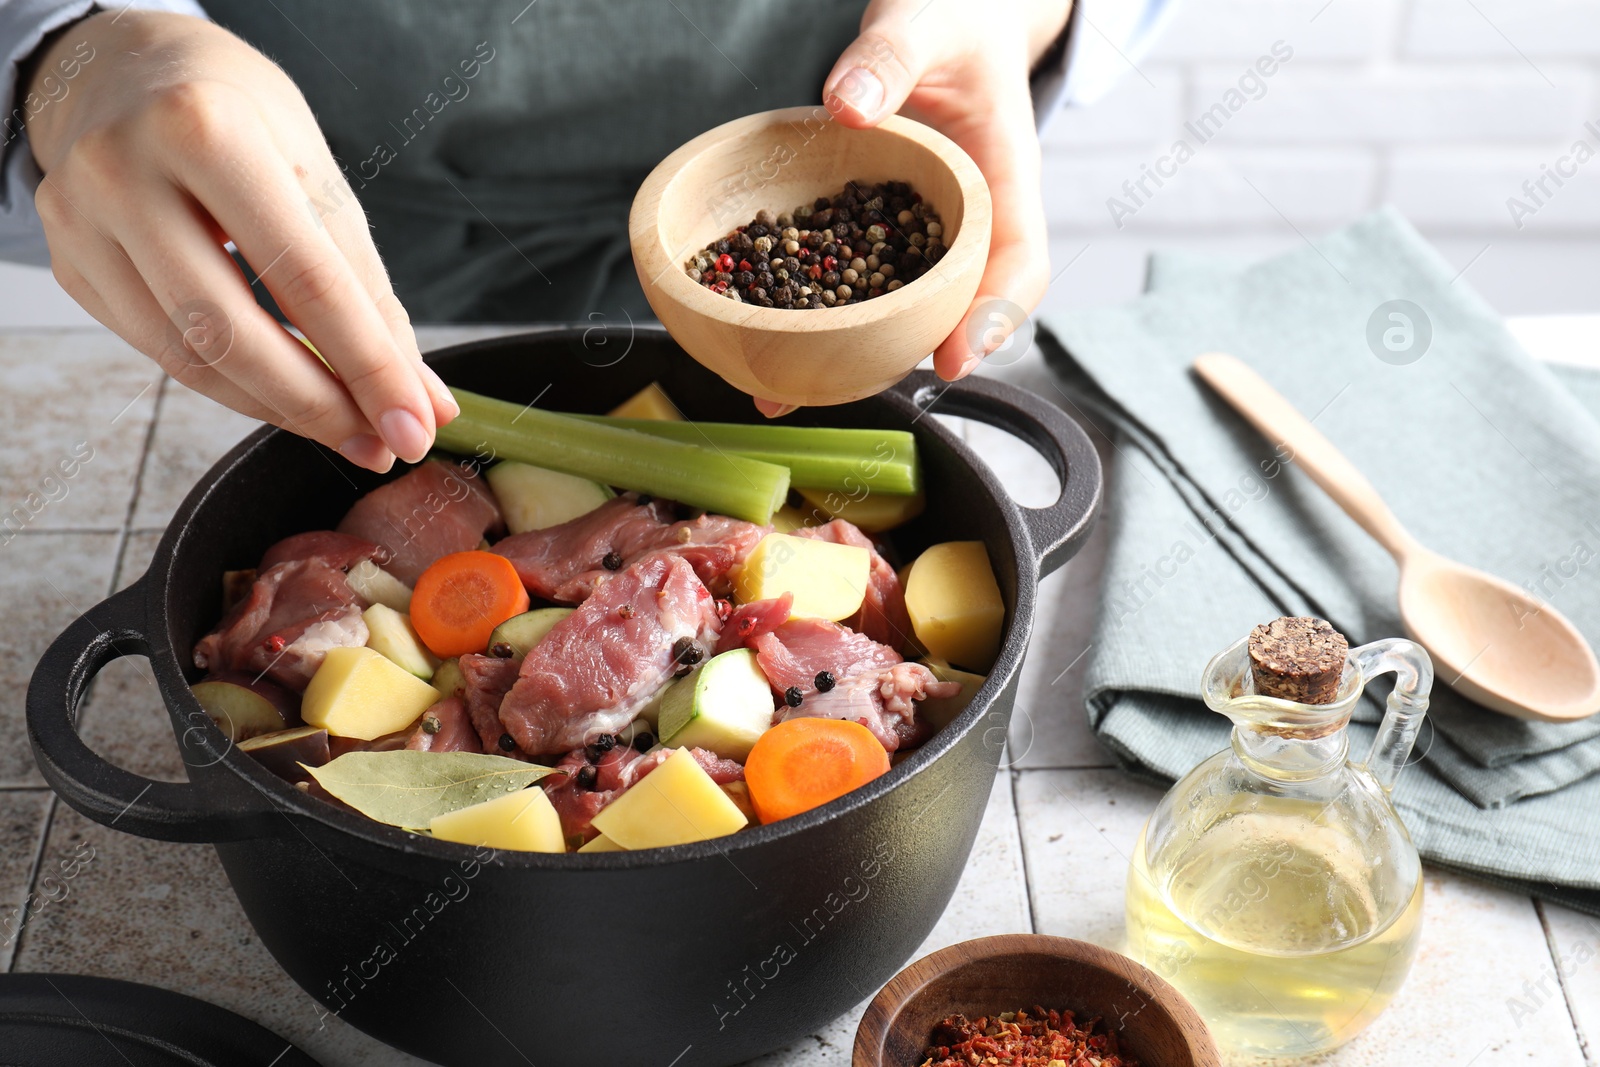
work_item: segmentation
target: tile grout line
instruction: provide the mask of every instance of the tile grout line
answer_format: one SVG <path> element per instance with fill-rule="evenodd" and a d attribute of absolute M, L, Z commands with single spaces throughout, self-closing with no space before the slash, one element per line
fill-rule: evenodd
<path fill-rule="evenodd" d="M 1593 1065 L 1595 1061 L 1590 1052 L 1585 1033 L 1578 1017 L 1569 985 L 1560 961 L 1561 956 L 1554 932 L 1546 913 L 1544 901 L 1534 896 L 1531 901 L 1543 933 L 1559 987 L 1563 994 L 1563 1000 L 1584 1064 Z"/>
<path fill-rule="evenodd" d="M 1009 785 L 1013 810 L 1013 817 L 1018 835 L 1019 852 L 1022 864 L 1031 931 L 1036 934 L 1040 932 L 1038 922 L 1034 887 L 1028 855 L 1028 850 L 1023 829 L 1021 809 L 1017 794 L 1020 781 L 1024 771 L 1008 769 L 1007 772 L 1011 779 Z"/>
<path fill-rule="evenodd" d="M 120 529 L 120 537 L 112 580 L 112 593 L 120 587 L 122 569 L 125 562 L 126 550 L 133 528 L 133 521 L 142 492 L 144 477 L 152 452 L 154 439 L 164 408 L 164 404 L 172 378 L 162 373 L 154 401 L 150 422 L 145 433 L 139 462 L 135 470 L 129 502 Z"/>
<path fill-rule="evenodd" d="M 115 557 L 107 595 L 113 595 L 118 590 L 130 535 L 130 530 L 142 487 L 143 478 L 150 456 L 170 378 L 163 373 L 158 383 L 149 424 L 145 431 L 128 505 L 119 529 Z M 25 907 L 36 891 L 50 836 L 61 801 L 59 795 L 50 790 L 50 799 L 30 871 L 23 903 Z M 31 917 L 24 909 L 7 966 L 8 971 L 14 972 L 23 951 Z M 93 682 L 82 697 L 84 702 L 91 698 Z"/>
<path fill-rule="evenodd" d="M 49 800 L 39 830 L 35 854 L 29 870 L 24 896 L 18 906 L 21 913 L 16 932 L 13 936 L 6 968 L 6 973 L 15 973 L 23 948 L 23 941 L 32 916 L 29 910 L 29 903 L 33 899 L 42 867 L 46 847 L 60 798 L 53 791 L 47 788 L 41 791 L 49 793 Z"/>

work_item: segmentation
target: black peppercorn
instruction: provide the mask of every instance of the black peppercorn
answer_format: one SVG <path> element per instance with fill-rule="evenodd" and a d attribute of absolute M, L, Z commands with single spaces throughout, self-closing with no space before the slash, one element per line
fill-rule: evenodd
<path fill-rule="evenodd" d="M 606 569 L 612 571 L 620 570 L 623 564 L 623 558 L 617 551 L 611 550 L 602 558 L 602 566 Z"/>
<path fill-rule="evenodd" d="M 654 501 L 654 497 L 647 494 L 640 494 L 637 499 L 636 504 L 641 507 L 649 507 Z"/>
<path fill-rule="evenodd" d="M 819 692 L 827 692 L 831 690 L 835 687 L 836 681 L 831 672 L 825 670 L 818 673 L 814 680 L 815 689 Z"/>
<path fill-rule="evenodd" d="M 439 733 L 442 728 L 442 722 L 436 717 L 432 715 L 426 715 L 422 720 L 421 726 L 424 733 L 432 735 Z"/>
<path fill-rule="evenodd" d="M 792 708 L 798 707 L 802 704 L 804 697 L 801 689 L 797 686 L 791 686 L 785 690 L 784 697 L 786 705 Z"/>
<path fill-rule="evenodd" d="M 655 738 L 653 734 L 648 731 L 641 731 L 634 736 L 632 743 L 633 748 L 640 752 L 647 752 L 655 743 Z"/>
<path fill-rule="evenodd" d="M 576 777 L 576 782 L 579 787 L 586 790 L 594 790 L 598 775 L 595 767 L 587 765 L 578 770 Z"/>
<path fill-rule="evenodd" d="M 490 647 L 490 653 L 494 658 L 505 659 L 513 658 L 515 654 L 515 650 L 511 644 L 507 642 L 501 641 L 493 643 Z"/>
<path fill-rule="evenodd" d="M 508 733 L 503 733 L 498 740 L 498 747 L 503 751 L 510 752 L 515 750 L 517 746 L 514 738 Z"/>
<path fill-rule="evenodd" d="M 678 679 L 682 679 L 688 676 L 692 672 L 693 668 L 688 665 L 680 665 L 674 672 L 674 678 Z"/>
<path fill-rule="evenodd" d="M 607 734 L 601 734 L 585 746 L 585 757 L 592 763 L 597 763 L 607 753 L 616 747 L 617 739 L 615 735 Z"/>

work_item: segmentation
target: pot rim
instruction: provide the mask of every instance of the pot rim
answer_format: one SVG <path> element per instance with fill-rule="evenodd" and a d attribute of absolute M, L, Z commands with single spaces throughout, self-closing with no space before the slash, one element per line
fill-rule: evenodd
<path fill-rule="evenodd" d="M 1042 509 L 1026 509 L 1014 500 L 974 451 L 937 419 L 924 427 L 979 476 L 999 509 L 1017 565 L 1014 605 L 999 655 L 980 689 L 960 714 L 882 776 L 826 804 L 773 824 L 755 826 L 726 837 L 645 850 L 597 853 L 495 852 L 496 866 L 540 870 L 624 870 L 702 861 L 768 845 L 815 829 L 873 803 L 906 784 L 961 743 L 1014 680 L 1027 648 L 1036 611 L 1036 590 L 1045 549 L 1036 547 L 1024 509 L 1044 513 L 1074 509 L 1074 530 L 1083 534 L 1099 509 L 1100 485 L 1098 462 L 1085 436 L 1073 462 L 1084 462 L 1084 450 L 1094 467 L 1086 505 L 1068 505 L 1068 469 L 1058 469 L 1062 490 L 1057 502 Z M 124 593 L 141 601 L 145 647 L 170 717 L 194 724 L 184 731 L 183 742 L 197 758 L 185 762 L 193 767 L 221 764 L 241 783 L 267 802 L 266 815 L 280 814 L 300 833 L 299 819 L 391 854 L 420 855 L 443 863 L 460 862 L 482 852 L 474 847 L 411 833 L 313 798 L 238 751 L 208 717 L 192 694 L 184 665 L 172 643 L 166 600 L 187 538 L 203 536 L 193 524 L 212 493 L 282 430 L 268 425 L 249 435 L 207 471 L 173 514 L 144 575 Z M 426 354 L 428 361 L 582 337 L 593 325 L 558 323 L 444 347 Z M 935 391 L 928 382 L 904 381 L 877 397 L 906 429 L 914 429 Z M 206 791 L 226 789 L 213 775 L 179 788 Z M 637 328 L 672 344 L 666 329 L 655 324 L 638 324 Z M 1061 413 L 1068 437 L 1084 434 Z M 239 833 L 239 839 L 270 836 L 270 831 Z M 37 751 L 40 731 L 29 725 Z M 250 818 L 247 807 L 236 816 L 241 822 Z M 182 839 L 223 840 L 215 835 Z M 950 389 L 941 382 L 938 397 Z M 1003 744 L 995 746 L 996 764 Z M 1068 553 L 1059 543 L 1053 551 Z"/>

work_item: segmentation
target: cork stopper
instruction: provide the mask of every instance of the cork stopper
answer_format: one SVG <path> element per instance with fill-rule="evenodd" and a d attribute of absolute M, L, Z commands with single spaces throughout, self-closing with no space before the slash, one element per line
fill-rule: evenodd
<path fill-rule="evenodd" d="M 1348 649 L 1348 641 L 1325 620 L 1306 617 L 1283 617 L 1255 626 L 1249 637 L 1248 652 L 1257 694 L 1313 705 L 1330 703 L 1336 700 Z"/>

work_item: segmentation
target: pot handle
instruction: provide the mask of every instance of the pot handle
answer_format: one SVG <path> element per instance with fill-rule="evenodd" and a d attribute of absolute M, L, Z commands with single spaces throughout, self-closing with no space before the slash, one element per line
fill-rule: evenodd
<path fill-rule="evenodd" d="M 892 388 L 924 413 L 937 407 L 939 413 L 975 419 L 1016 435 L 1037 450 L 1054 469 L 1061 487 L 1057 500 L 1042 508 L 1020 506 L 1037 557 L 1042 577 L 1055 571 L 1077 552 L 1090 531 L 1102 504 L 1103 476 L 1098 455 L 1084 430 L 1060 408 L 1018 387 L 989 377 L 970 376 L 950 384 L 928 371 L 916 371 Z"/>
<path fill-rule="evenodd" d="M 152 780 L 110 764 L 90 749 L 77 732 L 78 707 L 90 683 L 107 663 L 127 655 L 150 656 L 151 649 L 146 634 L 146 591 L 144 578 L 88 610 L 55 639 L 36 666 L 28 687 L 26 709 L 28 734 L 34 757 L 45 779 L 74 809 L 97 822 L 138 836 L 171 841 L 212 842 L 262 837 L 271 829 L 272 809 L 263 797 L 253 804 L 218 781 L 175 783 Z M 214 743 L 220 733 L 208 720 L 184 731 L 185 742 L 195 737 L 195 750 L 214 763 L 227 754 L 229 742 Z"/>

